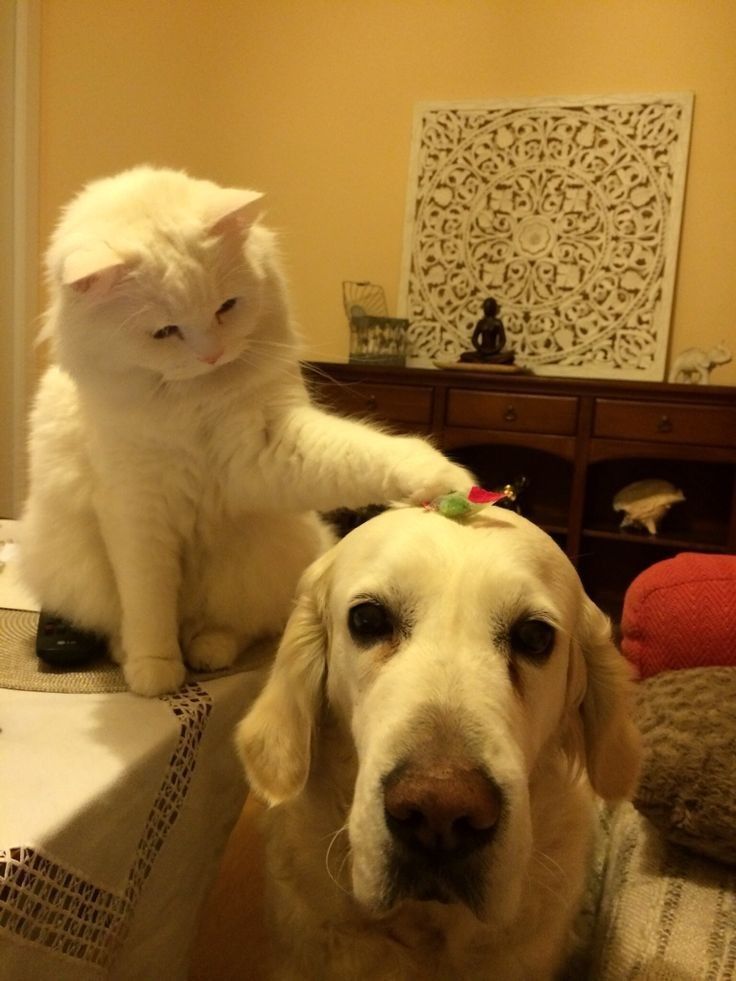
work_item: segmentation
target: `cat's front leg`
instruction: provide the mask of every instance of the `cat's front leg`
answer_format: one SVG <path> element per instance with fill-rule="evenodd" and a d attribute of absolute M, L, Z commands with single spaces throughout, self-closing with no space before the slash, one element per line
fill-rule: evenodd
<path fill-rule="evenodd" d="M 115 642 L 117 660 L 121 661 L 126 681 L 132 692 L 151 697 L 178 690 L 184 682 L 185 670 L 178 641 L 178 623 L 177 604 L 181 573 L 178 547 L 173 534 L 153 501 L 131 494 L 118 494 L 107 492 L 98 510 L 103 535 L 114 571 L 121 603 L 121 620 L 119 638 Z"/>
<path fill-rule="evenodd" d="M 418 437 L 389 435 L 370 425 L 338 417 L 307 404 L 290 408 L 277 419 L 270 429 L 271 439 L 260 457 L 261 473 L 271 493 L 286 506 L 329 510 L 340 506 L 353 507 L 398 500 L 419 504 L 454 490 L 467 491 L 474 482 L 472 475 L 462 467 L 449 460 L 426 440 Z"/>

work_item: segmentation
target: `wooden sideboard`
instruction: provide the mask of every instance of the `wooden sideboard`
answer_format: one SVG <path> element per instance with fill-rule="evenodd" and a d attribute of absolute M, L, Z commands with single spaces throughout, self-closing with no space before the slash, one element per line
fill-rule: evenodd
<path fill-rule="evenodd" d="M 306 376 L 319 402 L 342 414 L 378 420 L 397 431 L 428 434 L 450 456 L 469 467 L 486 488 L 498 487 L 523 474 L 530 484 L 522 497 L 522 512 L 553 536 L 573 560 L 591 597 L 617 620 L 626 587 L 639 572 L 653 563 L 681 551 L 736 552 L 736 388 L 558 378 L 460 369 L 439 370 L 315 362 L 304 365 Z M 612 508 L 613 497 L 624 485 L 646 478 L 666 479 L 682 490 L 686 500 L 673 506 L 659 525 L 657 534 L 620 530 L 620 516 Z"/>

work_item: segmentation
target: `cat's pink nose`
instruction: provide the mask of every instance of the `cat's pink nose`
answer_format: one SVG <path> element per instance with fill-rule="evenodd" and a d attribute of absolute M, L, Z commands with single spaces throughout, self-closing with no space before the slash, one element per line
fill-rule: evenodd
<path fill-rule="evenodd" d="M 220 359 L 224 352 L 222 349 L 221 350 L 207 355 L 198 355 L 199 360 L 203 362 L 208 364 L 213 365 Z"/>

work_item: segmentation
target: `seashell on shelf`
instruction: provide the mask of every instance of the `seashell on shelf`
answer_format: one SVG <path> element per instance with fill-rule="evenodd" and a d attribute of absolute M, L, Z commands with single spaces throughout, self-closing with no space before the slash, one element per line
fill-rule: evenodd
<path fill-rule="evenodd" d="M 617 492 L 613 500 L 613 510 L 624 513 L 620 526 L 623 529 L 629 527 L 643 527 L 652 535 L 657 533 L 658 524 L 672 505 L 685 500 L 683 492 L 667 481 L 656 479 L 645 479 L 627 485 Z"/>

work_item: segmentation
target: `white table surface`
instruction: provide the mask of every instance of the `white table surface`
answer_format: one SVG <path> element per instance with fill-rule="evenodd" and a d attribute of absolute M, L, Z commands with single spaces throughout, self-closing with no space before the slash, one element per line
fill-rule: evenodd
<path fill-rule="evenodd" d="M 118 981 L 185 981 L 198 915 L 246 796 L 244 776 L 233 746 L 233 730 L 264 681 L 264 667 L 189 684 L 177 694 L 149 700 L 129 693 L 68 694 L 0 688 L 0 981 L 84 981 L 103 978 Z M 24 593 L 12 570 L 12 523 L 3 522 L 0 605 L 33 611 L 35 602 Z"/>

